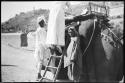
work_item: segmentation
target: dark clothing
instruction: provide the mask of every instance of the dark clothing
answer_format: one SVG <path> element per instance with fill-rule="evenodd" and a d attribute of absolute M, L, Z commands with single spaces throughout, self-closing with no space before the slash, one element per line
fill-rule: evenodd
<path fill-rule="evenodd" d="M 20 38 L 21 40 L 21 47 L 27 47 L 28 45 L 27 39 L 27 35 L 28 34 L 25 33 L 21 34 Z"/>

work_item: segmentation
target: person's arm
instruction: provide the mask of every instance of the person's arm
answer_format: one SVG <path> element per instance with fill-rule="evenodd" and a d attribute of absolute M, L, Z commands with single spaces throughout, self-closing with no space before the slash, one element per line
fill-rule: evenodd
<path fill-rule="evenodd" d="M 84 21 L 90 19 L 94 17 L 94 14 L 89 14 L 91 15 L 84 15 L 86 16 L 80 15 L 69 18 L 67 18 L 69 17 L 65 18 L 65 25 L 69 25 L 70 23 L 80 21 Z"/>
<path fill-rule="evenodd" d="M 84 21 L 90 19 L 94 17 L 94 14 L 91 14 L 87 15 L 84 16 L 82 15 L 75 16 L 74 19 L 75 22 L 80 21 Z"/>
<path fill-rule="evenodd" d="M 65 17 L 65 25 L 69 25 L 72 21 L 73 23 L 74 17 L 74 16 L 70 17 Z"/>

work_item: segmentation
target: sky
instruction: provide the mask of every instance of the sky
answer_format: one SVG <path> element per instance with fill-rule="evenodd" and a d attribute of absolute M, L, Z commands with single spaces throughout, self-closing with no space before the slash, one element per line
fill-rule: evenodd
<path fill-rule="evenodd" d="M 54 5 L 55 1 L 28 1 L 30 2 L 26 1 L 2 1 L 1 4 L 1 22 L 4 22 L 13 17 L 17 14 L 19 14 L 21 12 L 27 12 L 33 10 L 33 8 L 37 9 L 41 8 L 44 9 L 48 9 L 52 7 Z M 77 4 L 80 2 L 71 2 L 71 4 L 74 4 L 72 5 Z"/>

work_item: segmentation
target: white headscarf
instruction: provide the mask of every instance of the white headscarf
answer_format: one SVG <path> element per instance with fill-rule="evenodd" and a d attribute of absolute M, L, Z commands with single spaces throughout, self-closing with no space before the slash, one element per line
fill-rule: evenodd
<path fill-rule="evenodd" d="M 46 25 L 46 20 L 44 16 L 44 15 L 41 16 L 37 18 L 37 23 L 38 23 L 43 20 L 44 20 L 44 21 Z"/>

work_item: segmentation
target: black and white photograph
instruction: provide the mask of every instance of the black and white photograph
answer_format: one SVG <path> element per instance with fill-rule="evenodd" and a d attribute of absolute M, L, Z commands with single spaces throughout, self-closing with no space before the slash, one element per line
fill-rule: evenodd
<path fill-rule="evenodd" d="M 92 82 L 120 83 L 124 83 L 124 55 L 123 50 L 124 46 L 124 39 L 123 41 L 124 35 L 124 1 L 1 1 L 1 82 L 81 82 L 85 83 Z"/>

